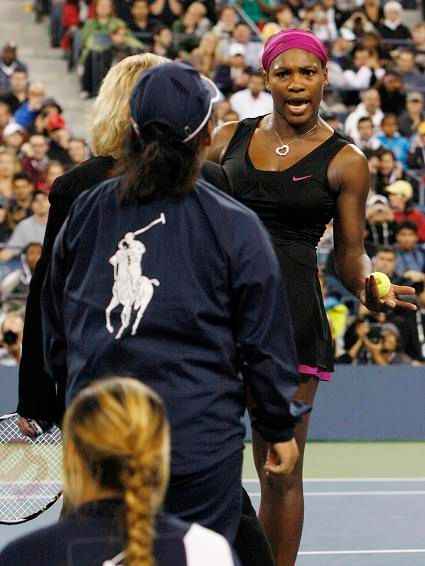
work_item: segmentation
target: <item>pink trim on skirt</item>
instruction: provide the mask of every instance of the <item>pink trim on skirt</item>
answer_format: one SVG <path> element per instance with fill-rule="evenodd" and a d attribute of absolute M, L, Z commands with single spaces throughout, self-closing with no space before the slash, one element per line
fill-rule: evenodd
<path fill-rule="evenodd" d="M 300 364 L 298 367 L 299 372 L 302 374 L 312 375 L 319 378 L 319 380 L 324 381 L 332 381 L 332 372 L 326 371 L 318 367 L 314 367 L 307 365 Z"/>

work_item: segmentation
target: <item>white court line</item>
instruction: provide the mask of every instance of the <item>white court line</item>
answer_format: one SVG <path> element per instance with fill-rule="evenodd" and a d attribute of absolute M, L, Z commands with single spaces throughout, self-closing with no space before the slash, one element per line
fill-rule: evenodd
<path fill-rule="evenodd" d="M 425 482 L 425 477 L 409 477 L 401 478 L 379 477 L 363 477 L 361 478 L 308 478 L 303 480 L 304 483 L 340 483 L 363 482 Z M 259 479 L 247 479 L 242 481 L 245 483 L 258 483 Z"/>
<path fill-rule="evenodd" d="M 338 491 L 316 492 L 305 492 L 303 496 L 310 497 L 337 496 L 379 496 L 408 495 L 425 495 L 425 490 L 395 490 L 393 491 Z M 252 493 L 248 491 L 248 495 L 255 497 L 260 497 L 262 493 L 258 492 Z"/>
<path fill-rule="evenodd" d="M 352 550 L 330 551 L 301 551 L 297 554 L 306 556 L 311 555 L 347 555 L 370 554 L 410 554 L 425 553 L 425 549 L 385 549 L 381 550 Z"/>

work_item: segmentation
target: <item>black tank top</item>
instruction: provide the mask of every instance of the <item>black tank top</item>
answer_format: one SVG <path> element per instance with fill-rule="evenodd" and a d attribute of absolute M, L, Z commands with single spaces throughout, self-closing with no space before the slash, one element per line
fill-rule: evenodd
<path fill-rule="evenodd" d="M 253 119 L 247 119 L 240 122 L 223 158 L 222 165 L 232 187 L 233 196 L 258 214 L 269 232 L 281 267 L 293 323 L 299 363 L 328 371 L 333 371 L 333 359 L 332 340 L 317 274 L 317 264 L 316 247 L 324 231 L 326 225 L 333 217 L 338 193 L 330 188 L 327 173 L 330 161 L 349 142 L 336 132 L 323 143 L 286 170 L 281 172 L 256 170 L 249 157 L 248 150 L 253 133 L 262 117 Z"/>
<path fill-rule="evenodd" d="M 222 165 L 232 185 L 233 195 L 236 199 L 255 211 L 267 227 L 274 241 L 296 241 L 315 248 L 323 233 L 326 225 L 333 217 L 337 197 L 337 193 L 330 189 L 327 172 L 330 161 L 349 142 L 336 132 L 322 144 L 286 170 L 281 172 L 259 170 L 254 167 L 248 154 L 248 149 L 252 136 L 262 117 L 241 121 L 227 149 L 222 161 Z"/>

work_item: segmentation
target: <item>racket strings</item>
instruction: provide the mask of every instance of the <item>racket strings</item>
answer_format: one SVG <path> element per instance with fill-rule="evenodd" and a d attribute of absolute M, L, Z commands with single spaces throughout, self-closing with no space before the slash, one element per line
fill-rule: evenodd
<path fill-rule="evenodd" d="M 34 439 L 30 439 L 19 432 L 17 425 L 18 416 L 11 416 L 0 421 L 0 522 L 14 523 L 22 521 L 31 516 L 38 513 L 57 499 L 61 491 L 62 477 L 62 461 L 61 434 L 59 429 L 55 427 L 50 431 Z"/>

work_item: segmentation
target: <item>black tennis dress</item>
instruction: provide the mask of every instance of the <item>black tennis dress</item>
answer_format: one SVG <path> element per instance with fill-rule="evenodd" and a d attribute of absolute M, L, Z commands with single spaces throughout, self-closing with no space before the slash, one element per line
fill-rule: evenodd
<path fill-rule="evenodd" d="M 270 233 L 277 256 L 281 266 L 289 300 L 301 373 L 313 374 L 328 381 L 333 368 L 332 339 L 318 280 L 316 248 L 327 224 L 333 218 L 338 194 L 330 188 L 327 176 L 328 166 L 333 157 L 349 142 L 336 132 L 322 144 L 286 170 L 281 172 L 257 170 L 249 159 L 248 150 L 251 139 L 262 117 L 240 121 L 222 161 L 222 165 L 232 185 L 233 197 L 257 213 Z"/>

